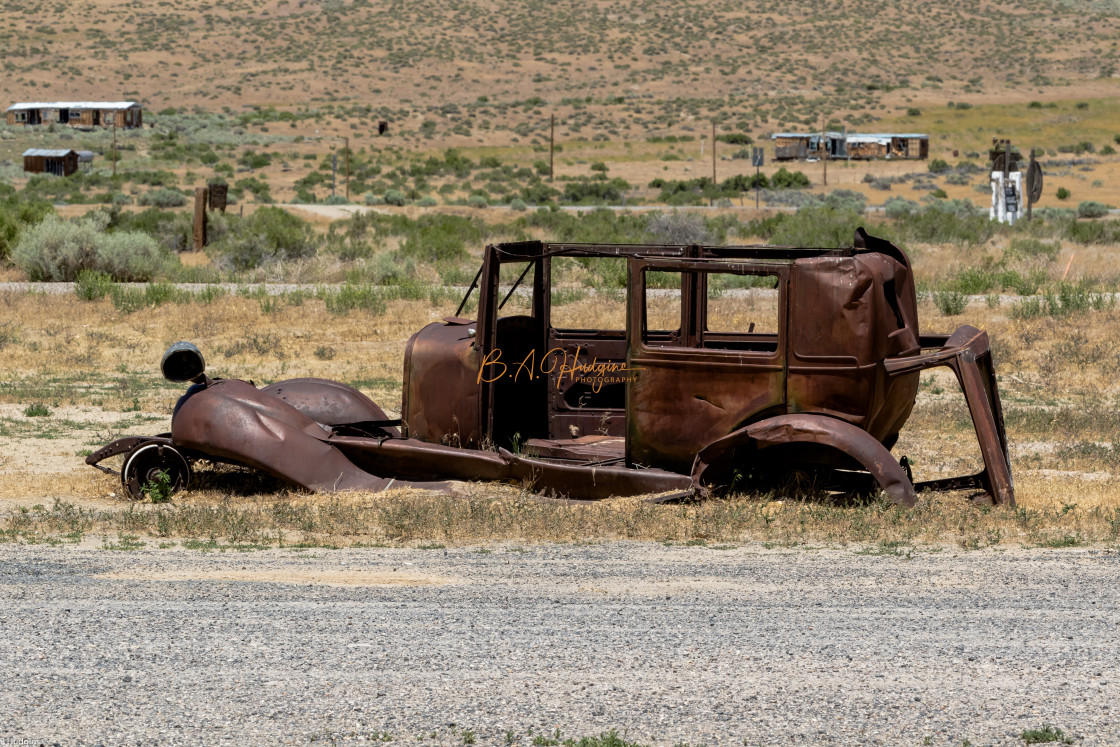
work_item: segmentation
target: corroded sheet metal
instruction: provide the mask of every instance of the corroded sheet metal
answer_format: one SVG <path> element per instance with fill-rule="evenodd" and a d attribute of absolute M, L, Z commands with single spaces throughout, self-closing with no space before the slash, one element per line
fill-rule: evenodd
<path fill-rule="evenodd" d="M 850 249 L 547 244 L 533 241 L 487 247 L 478 277 L 479 318 L 452 317 L 422 328 L 406 344 L 401 419 L 390 419 L 378 405 L 350 386 L 322 379 L 294 379 L 259 389 L 246 381 L 206 379 L 201 353 L 185 343 L 190 365 L 170 377 L 195 382 L 176 407 L 169 444 L 188 459 L 206 458 L 254 467 L 310 490 L 382 490 L 399 484 L 447 490 L 446 479 L 513 482 L 535 491 L 588 499 L 657 492 L 732 489 L 740 475 L 773 486 L 790 473 L 811 474 L 828 490 L 866 490 L 876 485 L 901 504 L 913 505 L 919 490 L 980 489 L 993 503 L 1014 504 L 1014 490 L 1000 401 L 987 334 L 970 326 L 949 335 L 920 335 L 912 270 L 905 252 L 860 230 Z M 889 453 L 914 406 L 921 370 L 949 366 L 963 389 L 984 459 L 983 472 L 913 485 L 908 466 Z M 558 256 L 626 264 L 625 329 L 556 329 L 551 318 L 551 260 Z M 728 325 L 713 303 L 714 275 L 754 288 L 765 278 L 770 327 Z M 645 287 L 647 274 L 680 276 L 670 314 L 647 331 L 647 302 L 666 286 Z M 89 462 L 150 447 L 153 439 L 138 437 L 105 446 Z M 500 309 L 526 278 L 532 303 L 504 316 Z M 502 263 L 513 264 L 515 282 L 502 287 Z"/>
<path fill-rule="evenodd" d="M 174 444 L 195 453 L 256 468 L 307 489 L 318 491 L 351 490 L 381 490 L 388 486 L 392 479 L 371 474 L 358 468 L 343 453 L 328 442 L 331 430 L 276 396 L 262 391 L 247 382 L 236 380 L 215 380 L 182 403 L 172 422 L 172 439 Z M 440 483 L 427 483 L 425 487 L 446 488 Z"/>

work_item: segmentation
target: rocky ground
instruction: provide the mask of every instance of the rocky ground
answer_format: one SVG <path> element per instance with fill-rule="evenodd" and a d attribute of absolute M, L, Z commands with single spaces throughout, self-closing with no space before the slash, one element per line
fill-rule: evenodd
<path fill-rule="evenodd" d="M 22 744 L 347 744 L 383 740 L 420 744 L 545 744 L 615 730 L 629 740 L 654 745 L 857 744 L 1023 744 L 1022 731 L 1052 724 L 1084 746 L 1120 743 L 1120 696 L 1115 667 L 1120 639 L 1116 584 L 1120 556 L 1114 550 L 1010 550 L 869 555 L 852 548 L 687 547 L 629 543 L 450 549 L 283 550 L 206 552 L 179 548 L 111 550 L 89 539 L 76 548 L 0 544 L 0 737 Z"/>

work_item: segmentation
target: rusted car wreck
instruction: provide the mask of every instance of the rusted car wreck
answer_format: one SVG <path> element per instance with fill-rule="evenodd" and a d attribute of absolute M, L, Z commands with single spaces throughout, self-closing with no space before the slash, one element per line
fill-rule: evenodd
<path fill-rule="evenodd" d="M 393 418 L 351 386 L 320 379 L 294 379 L 259 388 L 246 381 L 207 378 L 201 353 L 187 342 L 171 346 L 161 365 L 168 379 L 194 383 L 176 406 L 169 435 L 118 438 L 86 459 L 92 465 L 123 454 L 122 484 L 136 498 L 162 470 L 176 487 L 187 486 L 196 460 L 253 467 L 312 491 L 381 490 L 398 484 L 445 490 L 447 480 L 492 480 L 524 483 L 536 491 L 582 499 L 657 493 L 679 496 L 782 485 L 792 473 L 811 476 L 816 488 L 843 492 L 883 490 L 899 503 L 912 505 L 921 490 L 973 490 L 981 500 L 1013 505 L 1014 493 L 1000 401 L 986 332 L 965 325 L 950 335 L 920 335 L 912 270 L 904 251 L 859 229 L 852 248 L 832 249 L 755 246 L 586 245 L 531 242 L 491 245 L 456 316 L 420 329 L 406 345 L 401 417 Z M 889 453 L 915 404 L 921 370 L 949 366 L 963 389 L 984 460 L 978 474 L 914 484 L 907 461 Z M 602 320 L 594 329 L 565 319 L 553 303 L 562 266 L 585 268 L 597 262 L 615 262 L 627 291 L 617 293 L 618 317 Z M 459 316 L 475 289 L 479 294 L 477 320 Z M 510 298 L 521 299 L 517 313 L 502 313 Z"/>

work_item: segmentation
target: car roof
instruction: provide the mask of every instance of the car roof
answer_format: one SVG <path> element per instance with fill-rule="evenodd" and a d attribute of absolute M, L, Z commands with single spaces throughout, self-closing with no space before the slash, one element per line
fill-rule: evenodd
<path fill-rule="evenodd" d="M 551 256 L 610 257 L 695 260 L 746 259 L 793 262 L 799 259 L 823 256 L 852 256 L 858 251 L 854 248 L 829 248 L 756 245 L 711 246 L 705 245 L 560 243 L 556 242 L 526 241 L 502 243 L 493 247 L 499 256 L 500 261 L 522 261 Z"/>

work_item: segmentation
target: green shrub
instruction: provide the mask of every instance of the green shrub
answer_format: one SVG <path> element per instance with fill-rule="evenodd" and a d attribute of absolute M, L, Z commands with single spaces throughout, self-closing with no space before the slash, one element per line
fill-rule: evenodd
<path fill-rule="evenodd" d="M 235 270 L 244 270 L 278 260 L 289 260 L 313 256 L 317 249 L 317 240 L 309 224 L 279 207 L 261 207 L 248 218 L 230 224 L 228 234 L 213 242 L 206 250 L 219 265 L 226 265 Z"/>
<path fill-rule="evenodd" d="M 728 133 L 726 134 L 720 134 L 716 136 L 716 141 L 736 145 L 752 145 L 754 141 L 752 137 L 745 133 Z"/>
<path fill-rule="evenodd" d="M 75 293 L 79 299 L 87 301 L 99 300 L 105 297 L 111 290 L 113 286 L 113 280 L 107 273 L 95 270 L 82 270 L 77 277 L 75 285 Z"/>
<path fill-rule="evenodd" d="M 987 214 L 980 211 L 970 202 L 963 200 L 946 200 L 933 201 L 896 226 L 902 238 L 924 243 L 950 243 L 975 245 L 984 243 L 994 234 L 996 224 L 989 220 Z"/>
<path fill-rule="evenodd" d="M 863 224 L 863 215 L 818 204 L 798 209 L 795 214 L 783 213 L 769 218 L 752 220 L 744 230 L 747 235 L 757 235 L 774 244 L 807 247 L 835 248 L 852 245 L 855 229 Z"/>
<path fill-rule="evenodd" d="M 184 206 L 187 202 L 187 197 L 183 193 L 173 189 L 165 188 L 155 189 L 140 196 L 138 201 L 140 205 L 166 208 Z"/>
<path fill-rule="evenodd" d="M 123 231 L 138 231 L 150 235 L 160 244 L 172 252 L 183 252 L 193 249 L 193 220 L 191 214 L 184 212 L 165 211 L 157 208 L 151 208 L 138 212 L 126 212 L 114 211 L 110 213 L 110 224 L 108 228 Z M 224 224 L 219 213 L 210 213 L 210 240 L 217 240 L 222 234 Z"/>
<path fill-rule="evenodd" d="M 241 196 L 247 191 L 253 194 L 255 201 L 259 203 L 269 203 L 273 202 L 269 185 L 265 182 L 254 177 L 250 177 L 236 181 L 230 190 L 229 199 L 233 199 Z"/>
<path fill-rule="evenodd" d="M 98 270 L 120 281 L 145 281 L 169 271 L 177 262 L 174 256 L 148 235 L 137 232 L 105 232 L 109 222 L 108 214 L 95 212 L 77 221 L 68 222 L 51 215 L 35 226 L 24 231 L 12 253 L 12 259 L 32 281 L 75 281 L 82 270 Z"/>
<path fill-rule="evenodd" d="M 921 110 L 916 107 L 909 107 L 906 112 L 907 116 L 912 117 L 916 117 L 921 116 Z"/>
<path fill-rule="evenodd" d="M 894 220 L 908 217 L 919 211 L 920 207 L 919 203 L 900 197 L 895 196 L 888 199 L 884 205 L 884 211 L 887 217 Z"/>
<path fill-rule="evenodd" d="M 757 174 L 745 174 L 735 175 L 720 183 L 720 192 L 732 196 L 739 193 L 749 191 L 756 189 L 770 189 L 770 183 L 768 177 L 764 174 L 759 173 Z"/>
<path fill-rule="evenodd" d="M 416 205 L 419 207 L 433 207 L 437 205 L 438 201 L 433 197 L 429 195 L 427 195 L 417 200 Z"/>
<path fill-rule="evenodd" d="M 1082 244 L 1109 244 L 1120 243 L 1120 221 L 1114 220 L 1096 220 L 1084 221 L 1072 220 L 1061 226 L 1061 236 L 1070 242 Z"/>
<path fill-rule="evenodd" d="M 1041 221 L 1047 224 L 1066 224 L 1072 222 L 1076 217 L 1076 211 L 1068 208 L 1046 207 L 1038 207 L 1033 210 L 1033 215 L 1036 220 Z M 1049 229 L 1055 226 L 1048 226 Z M 1062 226 L 1058 226 L 1059 230 Z"/>
<path fill-rule="evenodd" d="M 1005 256 L 1009 258 L 1016 258 L 1021 257 L 1025 258 L 1044 257 L 1049 260 L 1055 260 L 1061 250 L 1059 242 L 1049 242 L 1030 237 L 1013 237 L 1010 242 Z"/>
<path fill-rule="evenodd" d="M 1067 188 L 1063 187 L 1059 187 L 1056 193 L 1057 199 L 1061 200 L 1065 200 L 1069 198 L 1071 194 Z"/>
<path fill-rule="evenodd" d="M 600 180 L 579 179 L 565 183 L 562 200 L 566 202 L 587 205 L 618 204 L 622 202 L 623 192 L 630 189 L 631 185 L 620 177 L 608 181 Z"/>
<path fill-rule="evenodd" d="M 801 171 L 790 172 L 784 166 L 774 173 L 770 179 L 770 184 L 772 189 L 798 189 L 811 187 L 811 183 L 808 177 Z"/>
<path fill-rule="evenodd" d="M 949 316 L 953 316 L 961 314 L 964 310 L 967 304 L 967 297 L 961 293 L 954 291 L 938 291 L 933 294 L 933 299 L 935 304 L 942 314 Z"/>
<path fill-rule="evenodd" d="M 473 194 L 467 197 L 467 205 L 477 209 L 486 208 L 489 204 L 485 197 L 475 194 Z"/>
<path fill-rule="evenodd" d="M 1048 290 L 1042 297 L 1028 298 L 1012 307 L 1011 316 L 1017 319 L 1028 319 L 1042 316 L 1061 317 L 1090 310 L 1103 310 L 1113 308 L 1115 300 L 1111 293 L 1095 293 L 1087 282 L 1068 283 L 1063 281 L 1057 284 L 1056 288 Z"/>
<path fill-rule="evenodd" d="M 646 216 L 624 211 L 598 209 L 578 214 L 542 207 L 526 216 L 520 217 L 510 225 L 512 229 L 525 232 L 542 233 L 548 240 L 577 243 L 582 242 L 617 243 L 643 243 L 649 240 Z"/>
<path fill-rule="evenodd" d="M 1083 218 L 1098 218 L 1107 215 L 1110 209 L 1110 206 L 1094 201 L 1084 201 L 1079 204 L 1077 210 L 1078 217 Z"/>
<path fill-rule="evenodd" d="M 146 308 L 154 308 L 170 302 L 185 303 L 193 298 L 188 291 L 177 289 L 169 283 L 149 283 L 142 289 L 136 289 L 121 285 L 114 285 L 110 290 L 109 295 L 115 309 L 124 313 L 131 313 Z"/>
<path fill-rule="evenodd" d="M 938 158 L 934 158 L 929 161 L 927 168 L 929 172 L 938 174 L 947 172 L 952 168 L 945 160 Z"/>
<path fill-rule="evenodd" d="M 655 213 L 649 217 L 647 230 L 652 240 L 656 243 L 675 244 L 680 245 L 707 244 L 711 242 L 711 237 L 703 218 L 698 215 L 673 210 L 667 213 Z"/>
<path fill-rule="evenodd" d="M 257 153 L 252 150 L 246 150 L 239 156 L 238 161 L 239 164 L 253 170 L 268 167 L 272 162 L 272 156 L 268 153 Z"/>
<path fill-rule="evenodd" d="M 400 251 L 403 256 L 422 262 L 450 262 L 462 260 L 466 257 L 466 243 L 478 244 L 482 239 L 482 231 L 471 219 L 452 215 L 427 214 L 420 217 L 406 229 L 404 240 L 401 244 Z"/>
<path fill-rule="evenodd" d="M 328 312 L 337 315 L 344 315 L 355 309 L 362 309 L 376 315 L 382 314 L 387 310 L 387 306 L 380 289 L 367 285 L 362 285 L 351 283 L 346 283 L 337 290 L 329 289 L 320 289 L 318 293 L 319 298 L 323 301 Z"/>
<path fill-rule="evenodd" d="M 404 193 L 395 189 L 387 190 L 382 198 L 385 204 L 397 206 L 403 206 L 407 203 L 407 199 Z"/>
<path fill-rule="evenodd" d="M 147 281 L 166 274 L 177 262 L 166 248 L 160 246 L 152 237 L 140 232 L 112 232 L 101 235 L 96 243 L 97 268 L 119 281 Z"/>
<path fill-rule="evenodd" d="M 13 191 L 0 200 L 0 262 L 8 257 L 12 248 L 17 244 L 21 233 L 25 228 L 39 223 L 48 215 L 54 212 L 53 206 L 45 200 L 37 198 L 28 198 L 17 196 Z"/>
<path fill-rule="evenodd" d="M 866 206 L 866 198 L 863 194 L 852 190 L 842 189 L 838 189 L 830 192 L 817 200 L 826 206 L 831 207 L 841 212 L 847 212 L 862 213 Z"/>

